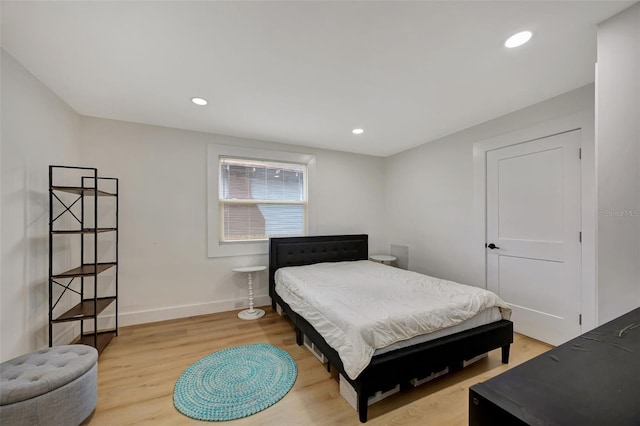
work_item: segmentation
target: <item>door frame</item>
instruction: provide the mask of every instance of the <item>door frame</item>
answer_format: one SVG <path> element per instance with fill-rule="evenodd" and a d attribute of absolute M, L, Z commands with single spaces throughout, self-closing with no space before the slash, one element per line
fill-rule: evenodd
<path fill-rule="evenodd" d="M 581 265 L 581 297 L 582 333 L 595 328 L 598 322 L 597 315 L 597 222 L 596 218 L 597 206 L 595 154 L 595 116 L 593 111 L 585 111 L 552 120 L 546 121 L 540 124 L 474 143 L 473 148 L 473 219 L 473 262 L 481 273 L 483 287 L 487 289 L 487 277 L 486 228 L 487 219 L 486 196 L 486 155 L 488 151 L 535 140 L 575 130 L 580 130 L 580 142 L 582 153 L 580 168 L 581 178 L 581 204 L 582 226 Z"/>

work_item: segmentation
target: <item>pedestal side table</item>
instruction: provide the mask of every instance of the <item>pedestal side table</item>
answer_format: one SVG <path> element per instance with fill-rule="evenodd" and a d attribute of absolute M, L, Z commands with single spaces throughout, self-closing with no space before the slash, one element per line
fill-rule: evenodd
<path fill-rule="evenodd" d="M 252 320 L 260 318 L 265 315 L 265 311 L 261 309 L 254 309 L 254 305 L 253 298 L 254 294 L 253 292 L 252 273 L 267 270 L 266 266 L 249 266 L 245 267 L 232 268 L 232 272 L 246 273 L 248 278 L 249 309 L 246 309 L 238 313 L 238 318 L 245 320 Z"/>
<path fill-rule="evenodd" d="M 370 256 L 370 259 L 376 262 L 388 265 L 389 265 L 393 264 L 391 263 L 397 260 L 397 257 L 389 255 L 375 254 L 374 254 Z"/>

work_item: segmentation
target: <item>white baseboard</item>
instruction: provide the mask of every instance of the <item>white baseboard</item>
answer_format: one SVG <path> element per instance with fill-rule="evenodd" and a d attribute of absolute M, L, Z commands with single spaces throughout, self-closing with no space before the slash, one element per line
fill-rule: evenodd
<path fill-rule="evenodd" d="M 154 322 L 194 316 L 214 313 L 231 311 L 246 308 L 248 308 L 248 302 L 246 298 L 240 299 L 232 299 L 206 303 L 189 305 L 175 306 L 139 311 L 119 312 L 119 326 L 124 326 Z M 258 296 L 254 298 L 254 304 L 256 307 L 261 306 L 266 306 L 271 304 L 271 300 L 269 296 Z"/>

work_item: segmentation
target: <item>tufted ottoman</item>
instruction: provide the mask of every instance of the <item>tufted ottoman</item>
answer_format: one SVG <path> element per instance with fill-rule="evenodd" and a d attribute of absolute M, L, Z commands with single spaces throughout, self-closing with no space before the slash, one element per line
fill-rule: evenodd
<path fill-rule="evenodd" d="M 91 414 L 97 404 L 97 351 L 92 347 L 84 345 L 64 345 L 45 349 L 18 357 L 0 364 L 0 426 L 26 425 L 69 426 L 78 425 Z"/>

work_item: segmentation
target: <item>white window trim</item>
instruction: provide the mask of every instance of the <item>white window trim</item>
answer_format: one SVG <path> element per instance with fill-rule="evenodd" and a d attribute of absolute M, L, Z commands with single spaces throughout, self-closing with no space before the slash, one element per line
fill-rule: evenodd
<path fill-rule="evenodd" d="M 307 235 L 315 234 L 315 224 L 311 196 L 311 186 L 308 182 L 313 182 L 315 177 L 315 156 L 312 155 L 256 148 L 209 144 L 207 156 L 207 221 L 208 257 L 220 257 L 268 254 L 268 241 L 250 242 L 221 242 L 219 236 L 220 229 L 219 222 L 219 156 L 246 158 L 269 161 L 307 164 Z"/>

